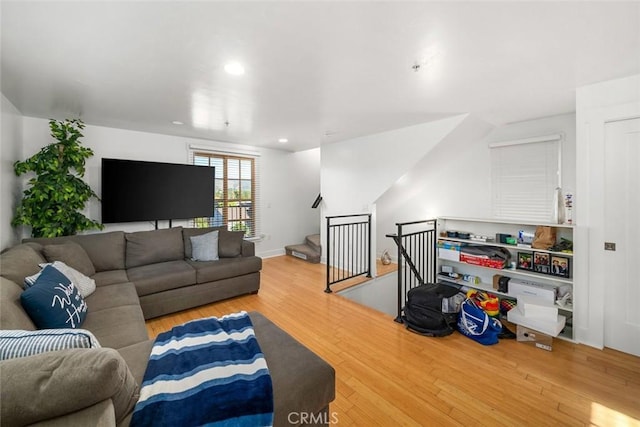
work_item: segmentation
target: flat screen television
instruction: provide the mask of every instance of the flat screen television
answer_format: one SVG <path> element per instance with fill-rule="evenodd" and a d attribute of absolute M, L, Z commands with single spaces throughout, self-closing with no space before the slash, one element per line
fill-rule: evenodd
<path fill-rule="evenodd" d="M 214 216 L 214 167 L 104 158 L 102 158 L 102 223 L 113 223 L 183 219 Z"/>

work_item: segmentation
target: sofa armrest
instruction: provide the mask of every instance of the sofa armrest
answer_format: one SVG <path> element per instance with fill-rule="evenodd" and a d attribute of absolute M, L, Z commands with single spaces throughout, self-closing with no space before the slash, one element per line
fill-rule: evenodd
<path fill-rule="evenodd" d="M 133 408 L 139 396 L 139 388 L 125 361 L 116 350 L 105 348 L 96 349 L 73 349 L 44 353 L 28 357 L 5 360 L 0 363 L 0 384 L 2 384 L 2 402 L 0 406 L 0 415 L 3 425 L 26 425 L 66 415 L 92 406 L 105 400 L 111 400 L 117 422 L 121 421 Z"/>
<path fill-rule="evenodd" d="M 113 404 L 111 400 L 107 399 L 89 407 L 75 412 L 51 419 L 38 422 L 28 427 L 57 427 L 80 426 L 109 427 L 116 427 L 115 413 Z"/>
<path fill-rule="evenodd" d="M 255 256 L 255 246 L 254 242 L 246 240 L 243 239 L 242 243 L 241 252 L 241 256 L 246 257 L 251 256 Z"/>

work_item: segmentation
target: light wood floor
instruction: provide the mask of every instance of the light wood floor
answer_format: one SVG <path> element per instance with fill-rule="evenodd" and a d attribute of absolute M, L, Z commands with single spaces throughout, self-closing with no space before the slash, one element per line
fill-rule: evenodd
<path fill-rule="evenodd" d="M 552 353 L 512 340 L 505 340 L 493 346 L 482 346 L 457 333 L 443 338 L 428 338 L 410 333 L 389 316 L 358 304 L 336 294 L 323 293 L 325 265 L 307 263 L 292 257 L 283 256 L 264 260 L 261 287 L 257 295 L 245 296 L 148 321 L 147 326 L 151 337 L 177 324 L 200 317 L 215 316 L 241 310 L 258 310 L 336 368 L 336 398 L 331 407 L 340 426 L 453 425 L 519 426 L 524 425 L 542 426 L 557 425 L 640 426 L 640 358 L 607 349 L 603 351 L 555 339 Z"/>

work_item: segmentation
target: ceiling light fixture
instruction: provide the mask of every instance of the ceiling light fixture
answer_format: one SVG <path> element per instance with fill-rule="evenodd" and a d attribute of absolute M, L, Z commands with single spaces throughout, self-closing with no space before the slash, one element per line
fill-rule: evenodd
<path fill-rule="evenodd" d="M 288 141 L 288 139 L 286 138 L 279 138 L 278 141 L 280 143 L 287 143 Z"/>
<path fill-rule="evenodd" d="M 235 62 L 230 62 L 232 63 L 227 63 L 224 67 L 225 71 L 229 74 L 234 75 L 242 75 L 246 72 L 244 66 L 239 63 Z"/>
<path fill-rule="evenodd" d="M 171 122 L 173 123 L 171 124 L 177 125 L 181 125 L 185 124 L 181 121 L 175 120 Z"/>

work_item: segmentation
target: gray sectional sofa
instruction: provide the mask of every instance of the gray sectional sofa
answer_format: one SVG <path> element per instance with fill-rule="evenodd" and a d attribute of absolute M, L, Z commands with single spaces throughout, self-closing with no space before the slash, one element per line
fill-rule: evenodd
<path fill-rule="evenodd" d="M 20 301 L 24 279 L 40 270 L 39 264 L 59 260 L 96 280 L 96 290 L 85 299 L 89 311 L 81 327 L 93 333 L 102 348 L 60 350 L 0 361 L 0 425 L 84 426 L 88 425 L 125 426 L 129 424 L 152 346 L 145 325 L 145 319 L 243 294 L 258 292 L 262 259 L 255 257 L 253 243 L 244 241 L 239 234 L 220 230 L 219 253 L 221 258 L 216 261 L 191 261 L 190 237 L 211 231 L 211 229 L 176 228 L 133 233 L 114 232 L 49 239 L 31 239 L 0 254 L 0 330 L 35 330 L 36 326 L 23 308 Z M 329 420 L 329 403 L 335 398 L 335 373 L 332 367 L 258 312 L 251 312 L 257 338 L 271 373 L 274 393 L 274 425 L 293 425 L 302 419 L 326 424 Z"/>
<path fill-rule="evenodd" d="M 128 233 L 120 231 L 45 239 L 26 239 L 25 241 L 49 246 L 71 242 L 79 244 L 85 251 L 94 266 L 88 265 L 83 269 L 100 284 L 132 282 L 135 286 L 145 318 L 147 319 L 240 295 L 259 292 L 262 259 L 255 256 L 254 243 L 243 240 L 243 232 L 233 232 L 220 228 L 190 228 L 176 227 L 172 228 Z M 192 261 L 191 237 L 204 234 L 215 230 L 219 230 L 219 261 Z M 78 257 L 71 249 L 66 252 L 58 251 L 56 258 L 79 263 Z"/>

